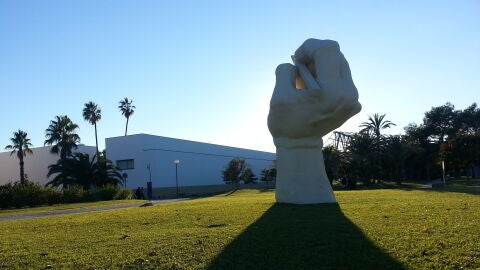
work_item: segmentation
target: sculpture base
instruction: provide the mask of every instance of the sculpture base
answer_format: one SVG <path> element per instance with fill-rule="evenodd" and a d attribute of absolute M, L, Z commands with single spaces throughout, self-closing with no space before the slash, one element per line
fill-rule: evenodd
<path fill-rule="evenodd" d="M 336 203 L 331 185 L 326 174 L 323 157 L 322 149 L 322 145 L 315 147 L 281 147 L 277 146 L 277 158 L 276 165 L 277 169 L 276 186 L 276 201 L 280 203 L 305 204 Z"/>

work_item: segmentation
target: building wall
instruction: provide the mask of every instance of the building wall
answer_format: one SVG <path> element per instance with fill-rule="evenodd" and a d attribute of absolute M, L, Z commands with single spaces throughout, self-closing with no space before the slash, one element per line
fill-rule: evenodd
<path fill-rule="evenodd" d="M 217 185 L 225 183 L 221 173 L 232 158 L 243 158 L 259 178 L 262 168 L 272 167 L 276 154 L 265 152 L 238 148 L 157 136 L 144 134 L 115 137 L 106 139 L 107 158 L 115 162 L 121 160 L 134 159 L 134 169 L 122 170 L 128 174 L 127 181 L 127 187 L 134 188 L 140 186 L 145 186 L 151 175 L 151 179 L 154 187 L 176 187 L 175 167 L 174 160 L 179 160 L 178 169 L 178 178 L 179 186 Z M 150 170 L 146 167 L 150 163 Z"/>
<path fill-rule="evenodd" d="M 47 183 L 53 176 L 48 179 L 46 176 L 48 172 L 48 166 L 56 163 L 59 158 L 59 155 L 50 153 L 51 146 L 41 147 L 32 148 L 32 155 L 28 154 L 24 159 L 25 172 L 28 176 L 28 179 L 33 182 L 37 182 L 43 185 Z M 19 160 L 16 154 L 10 155 L 10 152 L 2 152 L 0 155 L 0 185 L 10 182 L 20 181 L 20 177 Z M 74 151 L 77 152 L 88 153 L 91 157 L 95 152 L 95 147 L 89 146 L 80 146 Z"/>

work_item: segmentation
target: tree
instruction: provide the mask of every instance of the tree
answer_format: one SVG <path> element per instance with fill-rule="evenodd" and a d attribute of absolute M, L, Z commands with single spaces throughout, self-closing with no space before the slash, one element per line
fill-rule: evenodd
<path fill-rule="evenodd" d="M 359 126 L 363 128 L 360 132 L 368 132 L 376 137 L 377 141 L 380 139 L 381 135 L 381 130 L 392 127 L 397 125 L 392 122 L 384 119 L 386 115 L 387 114 L 380 115 L 377 113 L 373 114 L 375 115 L 370 115 L 367 122 L 364 122 Z"/>
<path fill-rule="evenodd" d="M 374 174 L 377 179 L 383 174 L 381 160 L 382 137 L 381 132 L 384 129 L 397 125 L 390 121 L 385 119 L 386 114 L 380 115 L 376 113 L 372 116 L 369 116 L 368 122 L 364 122 L 359 126 L 364 128 L 359 133 L 366 133 L 375 136 L 375 142 L 373 146 L 374 152 L 374 157 L 376 164 L 377 168 L 379 171 Z"/>
<path fill-rule="evenodd" d="M 328 178 L 331 184 L 332 184 L 333 180 L 339 177 L 339 169 L 341 154 L 342 153 L 338 150 L 332 145 L 327 145 L 329 146 L 326 146 L 322 149 L 323 153 L 325 167 Z"/>
<path fill-rule="evenodd" d="M 229 182 L 232 184 L 232 188 L 236 186 L 238 186 L 239 181 L 243 179 L 241 179 L 242 174 L 247 167 L 244 159 L 235 158 L 231 160 L 230 160 L 226 168 L 222 173 L 224 181 Z"/>
<path fill-rule="evenodd" d="M 475 167 L 480 166 L 480 131 L 475 132 L 477 133 L 471 134 L 458 134 L 454 137 L 449 140 L 443 152 L 442 160 L 445 160 L 447 169 L 453 171 L 455 175 L 459 176 L 461 171 L 465 172 Z"/>
<path fill-rule="evenodd" d="M 56 154 L 60 153 L 60 158 L 63 159 L 68 156 L 72 155 L 72 150 L 77 148 L 80 142 L 80 138 L 76 131 L 78 129 L 78 125 L 73 123 L 69 117 L 65 115 L 61 116 L 55 116 L 55 120 L 51 121 L 49 126 L 46 130 L 46 139 L 43 145 L 52 145 L 51 152 Z"/>
<path fill-rule="evenodd" d="M 99 160 L 91 159 L 88 154 L 80 153 L 74 153 L 74 154 L 63 159 L 59 159 L 57 163 L 49 166 L 47 177 L 55 175 L 51 181 L 47 183 L 47 186 L 57 187 L 62 185 L 65 186 L 81 186 L 87 190 L 92 187 L 103 186 L 110 184 L 118 185 L 122 183 L 123 179 L 120 173 L 114 165 L 108 160 L 101 157 Z"/>
<path fill-rule="evenodd" d="M 276 180 L 276 168 L 263 168 L 261 172 L 261 176 L 260 181 L 265 181 L 268 189 L 268 183 Z"/>
<path fill-rule="evenodd" d="M 244 181 L 244 184 L 252 183 L 255 184 L 258 179 L 251 169 L 247 167 L 247 168 L 244 169 L 239 178 Z"/>
<path fill-rule="evenodd" d="M 355 179 L 359 178 L 368 186 L 371 182 L 372 178 L 379 178 L 381 169 L 380 165 L 375 158 L 376 154 L 373 150 L 375 145 L 375 138 L 369 133 L 359 133 L 352 135 L 350 143 L 347 147 L 343 163 L 340 169 L 340 174 L 352 181 Z"/>
<path fill-rule="evenodd" d="M 405 179 L 406 175 L 406 163 L 415 153 L 415 151 L 406 140 L 404 136 L 396 135 L 385 137 L 385 142 L 382 148 L 382 169 L 385 173 L 385 177 L 389 179 L 393 179 L 397 184 L 401 184 L 403 179 Z"/>
<path fill-rule="evenodd" d="M 132 105 L 133 100 L 129 100 L 129 99 L 125 97 L 123 101 L 122 99 L 119 103 L 120 104 L 118 107 L 123 115 L 126 117 L 125 136 L 127 135 L 127 132 L 129 120 L 130 116 L 133 115 L 134 111 L 136 108 L 134 105 Z"/>
<path fill-rule="evenodd" d="M 100 120 L 101 120 L 101 110 L 98 106 L 98 105 L 91 101 L 87 103 L 86 103 L 84 108 L 83 111 L 83 115 L 84 119 L 93 125 L 94 125 L 95 129 L 96 150 L 97 161 L 98 159 L 99 161 L 99 151 L 98 144 L 97 127 L 96 123 Z"/>
<path fill-rule="evenodd" d="M 458 112 L 454 121 L 454 125 L 457 129 L 457 133 L 468 134 L 474 134 L 480 130 L 480 108 L 474 103 L 462 111 Z"/>
<path fill-rule="evenodd" d="M 24 157 L 26 157 L 26 154 L 31 154 L 33 153 L 31 149 L 28 147 L 32 146 L 32 145 L 29 138 L 27 133 L 19 129 L 17 132 L 14 132 L 14 136 L 10 139 L 12 144 L 5 146 L 5 150 L 11 151 L 10 155 L 12 155 L 16 153 L 19 160 L 20 172 L 20 182 L 21 184 L 25 184 L 26 180 L 25 181 L 24 162 Z"/>
<path fill-rule="evenodd" d="M 434 107 L 429 111 L 425 113 L 425 117 L 423 119 L 423 125 L 429 135 L 429 140 L 441 143 L 446 141 L 453 136 L 458 130 L 460 128 L 455 126 L 455 121 L 460 111 L 455 111 L 455 106 L 447 102 L 445 105 Z"/>
<path fill-rule="evenodd" d="M 418 125 L 413 123 L 405 127 L 406 137 L 407 142 L 412 146 L 416 153 L 414 157 L 410 158 L 412 162 L 407 166 L 411 175 L 406 174 L 409 178 L 424 179 L 431 179 L 441 176 L 440 160 L 445 160 L 449 146 L 449 141 L 453 139 L 460 134 L 471 134 L 475 132 L 478 120 L 474 119 L 476 115 L 480 116 L 475 103 L 463 111 L 455 110 L 455 106 L 448 102 L 444 105 L 433 107 L 425 113 L 422 124 Z M 449 167 L 454 166 L 449 161 Z"/>
<path fill-rule="evenodd" d="M 96 185 L 101 187 L 109 184 L 114 185 L 121 185 L 124 183 L 124 179 L 120 171 L 111 161 L 107 159 L 102 155 L 99 160 L 94 164 L 94 182 Z"/>

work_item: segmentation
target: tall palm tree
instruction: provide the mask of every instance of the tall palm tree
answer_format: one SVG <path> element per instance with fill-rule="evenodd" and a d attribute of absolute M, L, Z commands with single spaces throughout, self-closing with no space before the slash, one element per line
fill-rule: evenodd
<path fill-rule="evenodd" d="M 72 156 L 72 150 L 77 148 L 80 141 L 80 138 L 76 131 L 78 129 L 78 125 L 73 123 L 69 117 L 65 115 L 61 116 L 55 116 L 55 120 L 51 121 L 49 126 L 46 130 L 46 139 L 43 145 L 53 145 L 51 152 L 56 154 L 60 153 L 60 158 L 64 159 L 68 156 Z"/>
<path fill-rule="evenodd" d="M 4 150 L 11 150 L 11 155 L 15 154 L 16 152 L 18 159 L 19 157 L 20 173 L 20 183 L 23 184 L 25 183 L 24 161 L 24 157 L 26 157 L 26 153 L 31 154 L 33 153 L 31 149 L 28 147 L 32 146 L 32 145 L 29 138 L 27 138 L 27 133 L 19 129 L 17 132 L 14 132 L 14 136 L 10 139 L 12 144 L 6 146 Z"/>
<path fill-rule="evenodd" d="M 93 103 L 95 102 L 89 101 L 91 102 L 86 103 L 84 108 L 83 111 L 83 115 L 84 119 L 93 125 L 94 125 L 95 129 L 96 150 L 97 161 L 99 158 L 98 140 L 97 131 L 97 127 L 96 123 L 100 120 L 101 120 L 101 111 L 97 104 Z"/>
<path fill-rule="evenodd" d="M 374 135 L 378 141 L 381 135 L 381 130 L 392 127 L 397 125 L 392 122 L 384 119 L 386 115 L 387 114 L 380 115 L 377 113 L 373 114 L 375 115 L 370 115 L 367 122 L 365 122 L 361 123 L 360 127 L 364 129 L 360 130 L 363 132 L 367 132 Z"/>
<path fill-rule="evenodd" d="M 118 107 L 123 115 L 125 116 L 127 121 L 126 120 L 125 135 L 126 137 L 127 133 L 129 118 L 134 113 L 134 109 L 136 109 L 137 108 L 133 105 L 132 104 L 133 100 L 129 100 L 128 98 L 124 98 L 124 100 L 122 100 L 118 103 L 120 104 Z"/>

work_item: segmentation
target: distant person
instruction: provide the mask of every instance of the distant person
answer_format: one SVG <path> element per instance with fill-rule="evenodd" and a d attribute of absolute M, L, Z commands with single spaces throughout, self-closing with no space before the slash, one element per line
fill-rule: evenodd
<path fill-rule="evenodd" d="M 145 199 L 144 192 L 144 187 L 141 187 L 140 193 L 142 201 L 143 200 Z"/>

